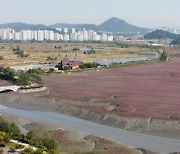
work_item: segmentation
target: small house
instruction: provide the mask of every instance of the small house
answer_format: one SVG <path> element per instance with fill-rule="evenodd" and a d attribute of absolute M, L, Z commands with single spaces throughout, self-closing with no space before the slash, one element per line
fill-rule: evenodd
<path fill-rule="evenodd" d="M 64 58 L 59 64 L 59 68 L 62 69 L 68 68 L 73 69 L 80 68 L 78 67 L 84 63 L 78 59 L 80 58 Z"/>

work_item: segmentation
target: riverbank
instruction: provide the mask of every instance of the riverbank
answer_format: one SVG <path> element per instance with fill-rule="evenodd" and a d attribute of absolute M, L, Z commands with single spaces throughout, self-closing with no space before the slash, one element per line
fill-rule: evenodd
<path fill-rule="evenodd" d="M 29 130 L 33 130 L 42 137 L 44 134 L 49 135 L 56 139 L 59 142 L 61 151 L 69 154 L 73 154 L 76 152 L 80 152 L 78 153 L 84 152 L 97 151 L 98 154 L 110 154 L 108 153 L 115 154 L 141 154 L 141 151 L 145 152 L 149 154 L 159 154 L 156 152 L 152 152 L 142 149 L 137 149 L 123 145 L 117 143 L 112 141 L 111 140 L 96 136 L 93 134 L 86 133 L 79 130 L 80 131 L 71 130 L 73 129 L 64 128 L 64 126 L 56 125 L 51 123 L 51 124 L 48 123 L 44 121 L 39 121 L 35 120 L 35 121 L 22 117 L 12 115 L 2 114 L 3 118 L 4 118 L 10 122 L 14 122 L 15 123 L 19 126 L 22 132 L 25 133 L 29 131 Z"/>

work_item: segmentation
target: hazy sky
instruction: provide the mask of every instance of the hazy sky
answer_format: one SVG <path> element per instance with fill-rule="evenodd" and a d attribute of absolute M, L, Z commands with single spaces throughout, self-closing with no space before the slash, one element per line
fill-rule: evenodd
<path fill-rule="evenodd" d="M 130 23 L 138 26 L 154 28 L 152 27 L 168 26 L 178 28 L 180 28 L 180 0 L 0 0 L 0 23 L 17 22 L 23 22 L 35 24 L 39 24 L 40 23 L 48 25 L 61 22 L 70 23 L 86 23 L 99 24 L 111 17 L 116 17 L 125 20 Z"/>

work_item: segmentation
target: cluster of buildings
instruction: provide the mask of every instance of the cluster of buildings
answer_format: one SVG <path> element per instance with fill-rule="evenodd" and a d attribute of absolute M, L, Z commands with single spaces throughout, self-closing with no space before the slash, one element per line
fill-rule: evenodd
<path fill-rule="evenodd" d="M 113 41 L 113 36 L 103 33 L 101 34 L 97 34 L 95 31 L 91 30 L 88 31 L 84 29 L 85 30 L 80 30 L 76 32 L 76 30 L 72 28 L 70 32 L 67 28 L 62 29 L 64 30 L 62 32 L 60 28 L 55 31 L 51 30 L 23 30 L 19 32 L 16 32 L 15 30 L 7 28 L 8 29 L 0 29 L 0 40 L 6 40 L 25 41 L 29 41 L 33 40 L 42 41 L 48 40 L 49 41 L 87 41 L 103 41 L 101 42 Z"/>
<path fill-rule="evenodd" d="M 180 30 L 173 28 L 165 27 L 162 27 L 158 28 L 158 30 L 162 30 L 167 31 L 174 34 L 180 34 Z"/>

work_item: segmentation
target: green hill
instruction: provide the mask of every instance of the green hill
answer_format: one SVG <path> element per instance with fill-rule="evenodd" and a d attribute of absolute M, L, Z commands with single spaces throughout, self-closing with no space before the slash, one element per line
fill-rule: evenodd
<path fill-rule="evenodd" d="M 144 35 L 144 38 L 147 39 L 176 39 L 180 37 L 180 35 L 174 34 L 171 33 L 166 31 L 161 30 L 157 30 L 155 31 L 154 31 L 148 34 Z"/>

